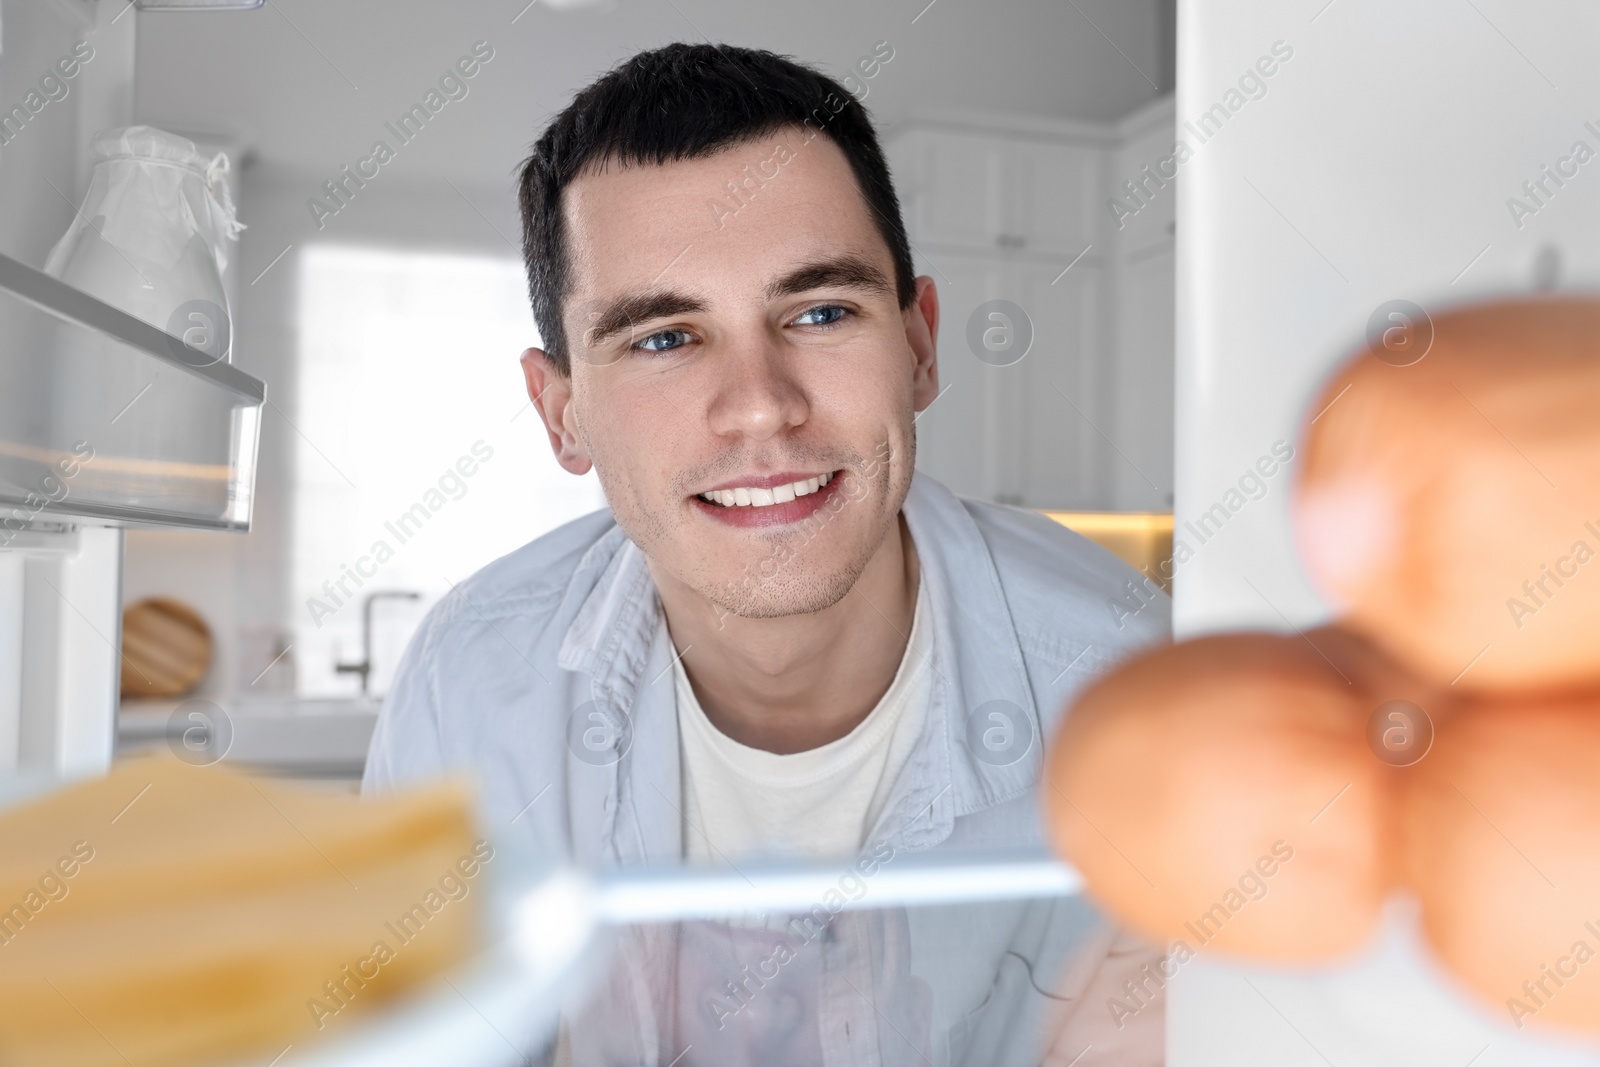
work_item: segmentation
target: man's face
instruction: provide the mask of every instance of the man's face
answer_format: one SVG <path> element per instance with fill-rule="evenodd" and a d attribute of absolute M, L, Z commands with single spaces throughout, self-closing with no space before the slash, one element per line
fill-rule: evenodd
<path fill-rule="evenodd" d="M 787 129 L 708 157 L 659 166 L 609 167 L 573 181 L 563 203 L 574 286 L 563 307 L 571 361 L 571 381 L 553 380 L 560 399 L 544 411 L 570 430 L 560 458 L 569 469 L 595 467 L 617 521 L 648 557 L 659 580 L 676 580 L 724 611 L 752 618 L 818 611 L 843 598 L 896 523 L 915 464 L 913 416 L 937 395 L 933 353 L 938 308 L 930 281 L 918 279 L 918 298 L 908 310 L 897 305 L 892 258 L 843 153 L 828 137 Z"/>

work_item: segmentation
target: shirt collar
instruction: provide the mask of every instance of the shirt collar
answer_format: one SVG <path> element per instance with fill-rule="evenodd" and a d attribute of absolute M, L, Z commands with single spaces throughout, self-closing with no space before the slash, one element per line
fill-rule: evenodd
<path fill-rule="evenodd" d="M 989 547 L 967 507 L 943 485 L 918 473 L 902 510 L 917 550 L 932 609 L 936 696 L 930 712 L 929 754 L 935 757 L 932 770 L 940 788 L 948 784 L 948 792 L 934 804 L 932 824 L 939 827 L 938 808 L 948 801 L 951 817 L 967 815 L 1031 791 L 1042 763 L 1040 717 L 1024 665 L 1016 630 Z"/>
<path fill-rule="evenodd" d="M 644 553 L 615 525 L 582 556 L 568 588 L 567 598 L 583 600 L 563 640 L 557 663 L 564 669 L 586 673 L 594 679 L 597 697 L 604 695 L 615 699 L 625 708 L 631 705 L 650 644 L 664 619 Z"/>

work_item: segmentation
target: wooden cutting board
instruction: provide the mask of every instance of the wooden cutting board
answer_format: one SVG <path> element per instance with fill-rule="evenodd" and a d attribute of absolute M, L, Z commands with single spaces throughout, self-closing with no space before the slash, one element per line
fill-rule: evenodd
<path fill-rule="evenodd" d="M 121 694 L 124 698 L 174 698 L 184 696 L 196 687 L 209 670 L 214 652 L 213 640 L 207 625 L 196 611 L 180 601 L 156 596 L 139 601 L 125 608 L 122 625 Z"/>

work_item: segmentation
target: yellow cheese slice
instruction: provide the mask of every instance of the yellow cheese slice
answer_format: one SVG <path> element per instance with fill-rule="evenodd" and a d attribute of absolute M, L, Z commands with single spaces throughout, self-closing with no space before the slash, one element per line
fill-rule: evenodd
<path fill-rule="evenodd" d="M 482 887 L 494 850 L 475 837 L 468 789 L 453 783 L 373 802 L 306 784 L 253 778 L 219 766 L 199 768 L 162 756 L 123 761 L 110 773 L 0 814 L 0 1063 L 23 1065 L 172 1065 L 220 1061 L 307 1044 L 350 1026 L 349 1020 L 464 960 L 476 948 Z"/>

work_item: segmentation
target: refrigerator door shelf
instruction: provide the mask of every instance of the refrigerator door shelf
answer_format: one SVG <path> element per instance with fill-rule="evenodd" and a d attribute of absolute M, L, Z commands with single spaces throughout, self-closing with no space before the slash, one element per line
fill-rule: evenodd
<path fill-rule="evenodd" d="M 149 525 L 244 531 L 250 526 L 261 409 L 266 397 L 264 383 L 133 316 L 9 257 L 0 256 L 0 522 L 7 531 L 65 516 L 118 525 Z"/>

